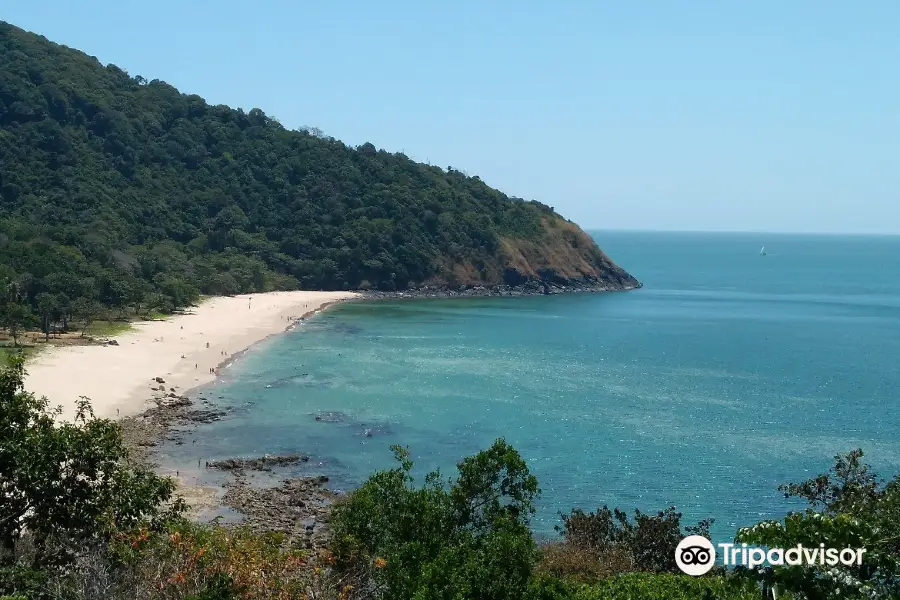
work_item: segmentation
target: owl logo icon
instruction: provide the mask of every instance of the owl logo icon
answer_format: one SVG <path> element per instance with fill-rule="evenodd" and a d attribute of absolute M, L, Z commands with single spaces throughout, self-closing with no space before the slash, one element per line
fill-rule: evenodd
<path fill-rule="evenodd" d="M 684 538 L 675 549 L 675 561 L 680 570 L 689 575 L 700 576 L 710 571 L 716 562 L 716 551 L 711 541 L 701 536 L 693 535 Z"/>

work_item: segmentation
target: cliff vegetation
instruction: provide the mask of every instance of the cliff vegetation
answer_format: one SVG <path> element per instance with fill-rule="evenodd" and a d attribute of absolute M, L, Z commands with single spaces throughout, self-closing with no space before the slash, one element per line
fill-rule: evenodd
<path fill-rule="evenodd" d="M 210 104 L 197 95 L 185 94 L 157 78 L 149 80 L 0 21 L 0 281 L 6 282 L 2 302 L 17 305 L 3 311 L 7 320 L 59 320 L 97 304 L 105 307 L 168 311 L 195 301 L 201 294 L 217 295 L 285 289 L 372 290 L 395 291 L 423 285 L 448 287 L 542 284 L 623 290 L 639 283 L 613 263 L 582 230 L 542 203 L 511 198 L 459 170 L 422 164 L 367 143 L 353 148 L 314 129 L 290 130 L 257 108 L 248 111 Z"/>

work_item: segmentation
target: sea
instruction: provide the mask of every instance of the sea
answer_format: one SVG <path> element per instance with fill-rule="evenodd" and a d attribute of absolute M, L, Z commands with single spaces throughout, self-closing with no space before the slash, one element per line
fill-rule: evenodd
<path fill-rule="evenodd" d="M 311 461 L 276 475 L 325 474 L 333 490 L 350 491 L 375 471 L 394 467 L 392 444 L 409 447 L 418 477 L 436 468 L 452 479 L 457 461 L 504 437 L 523 457 L 542 488 L 532 526 L 538 537 L 553 537 L 562 512 L 606 506 L 652 513 L 674 505 L 686 524 L 714 517 L 713 540 L 729 541 L 738 529 L 804 506 L 777 491 L 780 484 L 803 481 L 829 469 L 836 455 L 861 447 L 876 471 L 886 478 L 900 474 L 900 237 L 827 236 L 766 234 L 627 232 L 591 232 L 606 254 L 645 284 L 638 291 L 513 298 L 427 299 L 345 303 L 322 312 L 291 331 L 260 343 L 225 370 L 225 376 L 201 394 L 232 411 L 226 419 L 194 428 L 179 446 L 171 441 L 160 448 L 160 461 L 207 484 L 222 482 L 214 472 L 196 468 L 198 460 L 294 453 L 309 454 Z"/>

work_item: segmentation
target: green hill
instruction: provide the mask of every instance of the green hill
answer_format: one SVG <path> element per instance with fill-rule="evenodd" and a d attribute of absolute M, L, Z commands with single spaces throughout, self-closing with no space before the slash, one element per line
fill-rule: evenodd
<path fill-rule="evenodd" d="M 207 104 L 201 97 L 182 93 L 162 81 L 133 77 L 119 68 L 0 21 L 0 280 L 15 283 L 15 293 L 36 308 L 41 293 L 63 303 L 88 297 L 110 306 L 133 306 L 162 299 L 167 307 L 187 304 L 202 294 L 226 294 L 277 289 L 368 289 L 392 291 L 426 286 L 517 286 L 540 291 L 548 283 L 561 288 L 630 289 L 640 283 L 613 263 L 582 230 L 543 204 L 514 199 L 459 171 L 416 163 L 402 154 L 385 152 L 368 143 L 354 148 L 314 131 L 291 131 L 258 109 L 246 111 Z"/>

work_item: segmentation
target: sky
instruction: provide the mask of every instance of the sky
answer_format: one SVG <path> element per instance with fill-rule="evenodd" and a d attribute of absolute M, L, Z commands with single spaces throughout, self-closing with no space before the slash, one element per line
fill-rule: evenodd
<path fill-rule="evenodd" d="M 630 229 L 900 234 L 900 3 L 895 0 L 838 1 L 774 0 L 727 2 L 709 0 L 605 2 L 595 0 L 426 2 L 407 0 L 358 1 L 110 0 L 5 0 L 0 18 L 149 79 L 160 79 L 215 104 L 261 109 L 287 127 L 313 126 L 353 146 L 367 142 L 424 162 L 462 170 L 513 196 L 539 200 L 588 229 Z"/>

